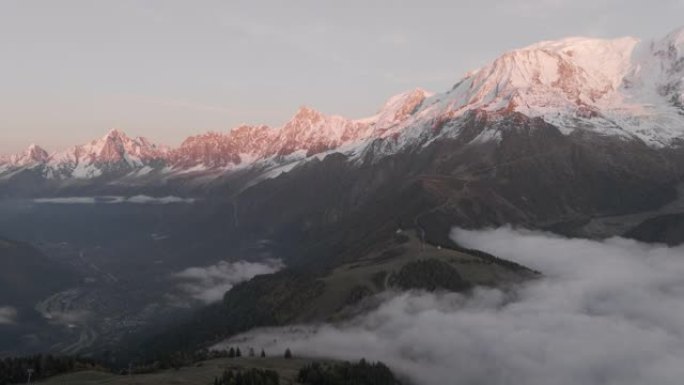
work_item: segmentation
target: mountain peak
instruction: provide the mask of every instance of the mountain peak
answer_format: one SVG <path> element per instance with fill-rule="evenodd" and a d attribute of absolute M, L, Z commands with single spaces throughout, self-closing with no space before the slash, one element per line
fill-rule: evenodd
<path fill-rule="evenodd" d="M 421 88 L 415 88 L 391 97 L 383 106 L 378 113 L 372 120 L 375 123 L 377 135 L 381 135 L 387 130 L 406 120 L 415 112 L 416 112 L 427 98 L 434 94 Z"/>
<path fill-rule="evenodd" d="M 382 109 L 388 108 L 394 105 L 401 104 L 405 103 L 408 100 L 417 98 L 422 99 L 433 95 L 434 94 L 421 88 L 418 87 L 413 89 L 403 92 L 392 97 L 386 101 Z"/>
<path fill-rule="evenodd" d="M 679 46 L 684 46 L 684 26 L 681 27 L 676 29 L 667 34 L 664 40 L 671 42 L 676 46 L 681 47 Z"/>
<path fill-rule="evenodd" d="M 34 143 L 32 143 L 27 147 L 26 152 L 31 153 L 44 153 L 46 152 L 43 148 L 38 145 Z"/>
<path fill-rule="evenodd" d="M 46 150 L 35 144 L 30 144 L 24 151 L 20 153 L 15 154 L 5 158 L 5 162 L 6 162 L 15 167 L 29 166 L 33 166 L 38 164 L 42 164 L 48 161 L 49 155 Z"/>
<path fill-rule="evenodd" d="M 480 109 L 497 110 L 509 108 L 524 108 L 523 113 L 533 113 L 540 108 L 558 113 L 558 109 L 565 111 L 596 104 L 604 100 L 619 88 L 631 67 L 632 53 L 639 41 L 633 38 L 606 39 L 580 38 L 575 37 L 554 41 L 545 41 L 505 53 L 491 63 L 468 75 L 449 93 L 455 109 Z"/>
<path fill-rule="evenodd" d="M 48 159 L 49 155 L 45 149 L 34 143 L 31 143 L 25 152 L 26 155 L 35 160 L 39 162 L 44 162 Z"/>
<path fill-rule="evenodd" d="M 306 106 L 300 106 L 296 113 L 292 119 L 292 121 L 311 121 L 318 120 L 322 118 L 323 114 L 316 110 L 310 107 Z"/>
<path fill-rule="evenodd" d="M 102 137 L 85 144 L 75 146 L 69 149 L 53 154 L 47 163 L 49 169 L 52 175 L 67 176 L 77 178 L 91 178 L 100 176 L 107 170 L 117 170 L 117 172 L 124 172 L 140 168 L 162 158 L 165 152 L 157 146 L 146 139 L 139 137 L 134 139 L 129 137 L 122 131 L 118 129 L 111 129 Z"/>
<path fill-rule="evenodd" d="M 106 140 L 109 139 L 117 139 L 122 140 L 129 139 L 129 138 L 125 132 L 121 130 L 116 128 L 111 128 L 107 133 L 102 139 Z"/>

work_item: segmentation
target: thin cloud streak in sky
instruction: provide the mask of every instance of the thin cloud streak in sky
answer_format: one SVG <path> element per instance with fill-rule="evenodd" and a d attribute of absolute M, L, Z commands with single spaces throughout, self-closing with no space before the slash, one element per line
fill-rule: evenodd
<path fill-rule="evenodd" d="M 669 248 L 661 245 L 650 245 L 619 238 L 597 241 L 561 238 L 554 235 L 503 228 L 478 232 L 455 230 L 453 236 L 464 246 L 481 249 L 542 271 L 546 277 L 527 283 L 509 294 L 493 289 L 478 289 L 468 298 L 455 294 L 408 293 L 391 298 L 375 311 L 342 325 L 307 326 L 257 331 L 234 339 L 250 346 L 263 346 L 276 352 L 289 346 L 296 354 L 328 356 L 345 359 L 358 359 L 361 354 L 369 359 L 386 361 L 395 371 L 409 376 L 420 384 L 435 385 L 447 382 L 457 384 L 595 385 L 602 384 L 680 384 L 684 374 L 684 281 L 684 247 Z"/>

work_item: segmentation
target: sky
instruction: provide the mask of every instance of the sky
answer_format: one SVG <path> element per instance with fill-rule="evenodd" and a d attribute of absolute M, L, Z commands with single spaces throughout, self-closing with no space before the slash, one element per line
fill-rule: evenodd
<path fill-rule="evenodd" d="M 467 0 L 455 1 L 351 0 L 339 1 L 295 0 L 288 1 L 138 0 L 96 1 L 84 0 L 2 0 L 0 10 L 0 154 L 19 151 L 34 142 L 52 151 L 92 140 L 115 128 L 168 145 L 178 145 L 186 136 L 208 131 L 226 131 L 242 123 L 282 125 L 304 104 L 323 112 L 357 118 L 373 115 L 390 96 L 417 87 L 439 92 L 449 89 L 466 72 L 489 62 L 505 51 L 540 41 L 571 36 L 612 37 L 631 36 L 647 38 L 660 37 L 684 24 L 684 0 L 635 1 L 623 0 L 527 0 L 513 1 Z"/>

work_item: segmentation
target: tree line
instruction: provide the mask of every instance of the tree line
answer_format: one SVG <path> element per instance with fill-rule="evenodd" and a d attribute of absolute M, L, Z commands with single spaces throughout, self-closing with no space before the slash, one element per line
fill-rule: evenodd
<path fill-rule="evenodd" d="M 299 370 L 296 380 L 298 384 L 307 385 L 401 385 L 387 366 L 380 362 L 370 363 L 364 359 L 356 363 L 345 362 L 341 363 L 324 363 L 314 362 L 303 367 Z M 222 375 L 214 379 L 213 385 L 281 385 L 279 374 L 275 370 L 251 369 L 231 369 L 224 371 Z"/>
<path fill-rule="evenodd" d="M 97 361 L 85 358 L 70 356 L 55 356 L 51 355 L 37 354 L 37 355 L 22 357 L 11 357 L 0 360 L 0 385 L 4 385 L 22 383 L 27 383 L 29 379 L 29 372 L 31 377 L 31 382 L 56 375 L 84 369 L 102 369 L 102 366 Z"/>
<path fill-rule="evenodd" d="M 246 370 L 225 370 L 221 377 L 215 378 L 213 385 L 279 385 L 280 381 L 279 374 L 273 370 L 265 370 L 253 368 Z"/>
<path fill-rule="evenodd" d="M 400 383 L 388 367 L 380 362 L 370 363 L 363 359 L 357 363 L 344 362 L 342 363 L 322 363 L 314 362 L 300 369 L 297 379 L 298 383 L 309 385 L 400 385 Z"/>

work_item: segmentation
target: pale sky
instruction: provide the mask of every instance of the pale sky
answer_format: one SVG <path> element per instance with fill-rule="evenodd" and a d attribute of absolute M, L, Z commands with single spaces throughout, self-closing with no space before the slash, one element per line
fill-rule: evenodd
<path fill-rule="evenodd" d="M 684 24 L 684 0 L 633 1 L 625 0 L 528 0 L 514 1 L 470 0 L 377 0 L 186 1 L 0 0 L 0 153 L 16 152 L 34 142 L 52 150 L 88 141 L 103 135 L 111 128 L 119 128 L 134 136 L 141 135 L 163 144 L 178 145 L 186 136 L 211 130 L 224 132 L 241 123 L 281 125 L 302 105 L 353 118 L 371 115 L 392 95 L 418 86 L 436 92 L 447 90 L 469 70 L 481 66 L 506 51 L 539 41 L 572 36 L 617 37 L 629 35 L 644 38 L 660 37 Z"/>

